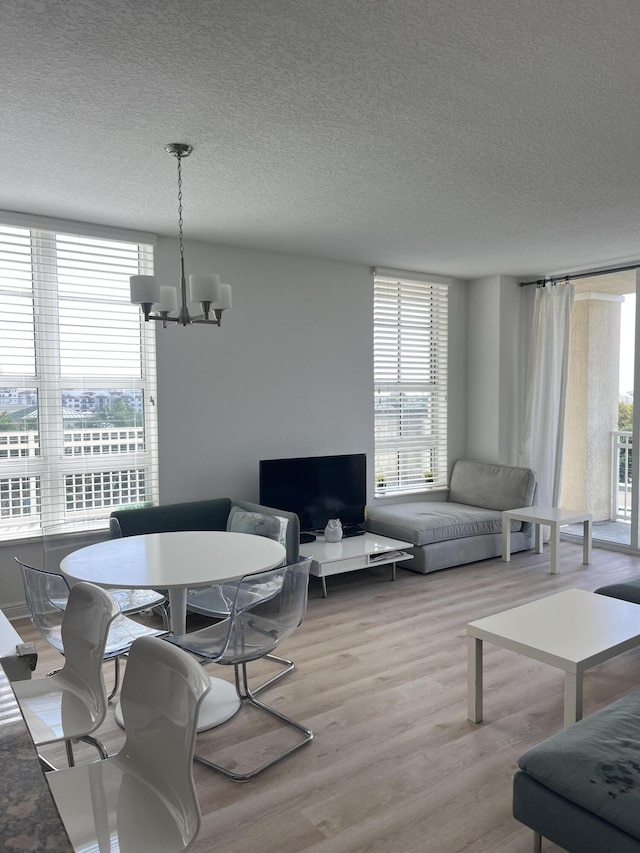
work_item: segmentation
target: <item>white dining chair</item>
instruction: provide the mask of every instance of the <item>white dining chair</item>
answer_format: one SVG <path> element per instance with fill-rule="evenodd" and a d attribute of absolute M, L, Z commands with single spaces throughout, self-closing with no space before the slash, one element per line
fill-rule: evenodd
<path fill-rule="evenodd" d="M 47 780 L 76 853 L 178 853 L 189 848 L 197 837 L 201 823 L 201 814 L 193 776 L 193 757 L 199 707 L 210 686 L 210 681 L 196 661 L 188 654 L 158 638 L 148 637 L 135 640 L 130 652 L 121 690 L 121 701 L 126 737 L 123 747 L 116 755 L 106 760 L 47 774 Z"/>
<path fill-rule="evenodd" d="M 60 627 L 60 636 L 65 655 L 63 668 L 52 676 L 15 682 L 13 690 L 36 748 L 62 741 L 65 743 L 69 765 L 74 766 L 73 740 L 81 740 L 95 747 L 102 758 L 107 758 L 107 751 L 101 742 L 92 736 L 105 719 L 108 705 L 102 667 L 104 652 L 110 626 L 119 614 L 118 605 L 106 591 L 92 584 L 82 582 L 76 585 L 68 595 Z M 39 611 L 44 607 L 45 589 L 41 587 L 42 595 L 37 597 L 32 589 L 32 603 Z M 55 769 L 48 760 L 39 754 L 41 762 L 47 770 Z"/>

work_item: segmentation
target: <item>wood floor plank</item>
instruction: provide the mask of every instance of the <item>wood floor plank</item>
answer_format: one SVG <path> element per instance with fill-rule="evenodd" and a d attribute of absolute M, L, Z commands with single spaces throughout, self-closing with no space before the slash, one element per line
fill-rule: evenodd
<path fill-rule="evenodd" d="M 329 597 L 323 600 L 319 584 L 312 579 L 306 620 L 281 648 L 296 661 L 296 671 L 263 694 L 262 699 L 314 729 L 313 743 L 250 783 L 235 784 L 196 764 L 194 770 L 204 824 L 194 852 L 223 850 L 232 853 L 519 853 L 532 850 L 532 834 L 511 816 L 511 784 L 520 753 L 563 727 L 563 675 L 558 670 L 487 643 L 484 657 L 485 721 L 477 725 L 467 720 L 466 625 L 469 621 L 572 587 L 590 589 L 640 573 L 640 561 L 631 555 L 594 548 L 592 565 L 583 567 L 581 544 L 561 542 L 559 575 L 549 575 L 549 554 L 517 553 L 507 565 L 498 559 L 424 575 L 400 569 L 394 583 L 382 567 L 329 578 Z M 263 755 L 283 740 L 270 721 L 243 711 L 233 721 L 199 736 L 196 751 L 232 762 Z M 632 650 L 587 672 L 583 701 L 587 715 L 637 688 L 640 683 L 640 650 Z M 14 623 L 25 640 L 36 640 L 40 656 L 35 676 L 44 676 L 61 658 L 41 641 L 27 619 Z M 124 737 L 111 712 L 100 733 L 112 752 L 120 748 Z M 269 662 L 257 662 L 250 667 L 252 680 L 274 670 Z M 230 681 L 230 669 L 212 665 L 209 671 Z M 94 760 L 90 748 L 78 746 L 79 760 Z M 560 849 L 545 841 L 545 853 Z M 51 751 L 64 764 L 60 749 Z"/>

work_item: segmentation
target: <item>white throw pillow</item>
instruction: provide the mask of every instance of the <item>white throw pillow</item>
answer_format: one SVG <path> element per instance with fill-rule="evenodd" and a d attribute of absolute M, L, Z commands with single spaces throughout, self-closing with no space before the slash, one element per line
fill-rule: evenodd
<path fill-rule="evenodd" d="M 286 547 L 286 535 L 288 519 L 278 516 L 274 516 L 256 512 L 245 511 L 234 506 L 230 512 L 227 523 L 227 531 L 251 534 L 266 537 L 276 541 Z"/>

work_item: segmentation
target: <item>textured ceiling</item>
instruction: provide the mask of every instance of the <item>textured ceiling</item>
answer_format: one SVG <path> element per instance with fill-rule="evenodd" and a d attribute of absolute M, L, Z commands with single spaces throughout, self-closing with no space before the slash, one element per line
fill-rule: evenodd
<path fill-rule="evenodd" d="M 186 141 L 195 149 L 184 165 L 184 225 L 186 238 L 376 265 L 468 277 L 500 273 L 526 276 L 599 266 L 640 258 L 640 58 L 640 3 L 636 0 L 480 0 L 182 0 L 0 0 L 0 124 L 6 147 L 0 165 L 0 208 L 171 234 L 177 233 L 175 161 L 163 152 L 166 141 Z"/>

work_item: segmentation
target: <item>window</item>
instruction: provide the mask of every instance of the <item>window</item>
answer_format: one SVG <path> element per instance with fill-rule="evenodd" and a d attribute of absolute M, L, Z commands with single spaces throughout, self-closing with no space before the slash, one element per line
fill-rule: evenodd
<path fill-rule="evenodd" d="M 448 285 L 407 277 L 400 278 L 377 270 L 374 279 L 374 318 L 375 454 L 376 496 L 442 489 L 447 486 L 447 364 L 448 342 Z"/>
<path fill-rule="evenodd" d="M 123 235 L 110 229 L 93 229 L 87 234 L 45 229 L 29 217 L 3 214 L 9 224 L 0 224 L 0 400 L 0 539 L 12 539 L 37 534 L 44 525 L 97 525 L 115 508 L 152 503 L 157 499 L 157 435 L 155 411 L 155 337 L 129 299 L 129 276 L 153 273 L 153 246 L 149 235 Z"/>

